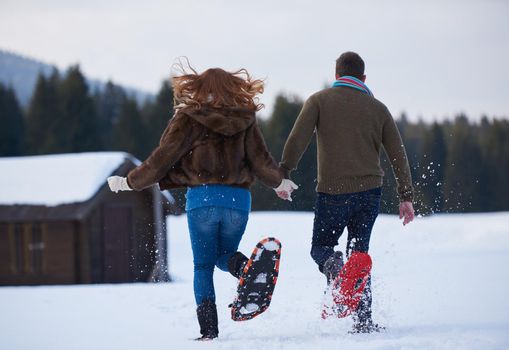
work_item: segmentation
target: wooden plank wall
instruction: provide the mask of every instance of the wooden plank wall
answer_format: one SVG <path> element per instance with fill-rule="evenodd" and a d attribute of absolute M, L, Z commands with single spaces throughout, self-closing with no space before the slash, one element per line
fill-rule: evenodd
<path fill-rule="evenodd" d="M 72 222 L 55 222 L 51 223 L 44 223 L 0 224 L 0 285 L 68 284 L 75 283 L 75 236 Z M 41 242 L 33 242 L 33 234 L 32 229 L 35 224 L 40 225 L 41 231 Z M 40 259 L 36 264 L 42 264 L 34 271 L 33 249 L 39 249 Z"/>

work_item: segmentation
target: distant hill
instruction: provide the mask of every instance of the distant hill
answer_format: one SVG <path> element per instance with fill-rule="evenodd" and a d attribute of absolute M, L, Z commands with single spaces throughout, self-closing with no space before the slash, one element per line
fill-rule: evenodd
<path fill-rule="evenodd" d="M 39 72 L 47 76 L 51 75 L 53 69 L 57 69 L 62 75 L 64 72 L 56 67 L 40 61 L 0 49 L 0 83 L 13 87 L 21 105 L 25 107 L 29 104 Z M 121 86 L 128 94 L 135 96 L 139 103 L 143 102 L 147 99 L 153 98 L 152 94 L 133 88 Z M 107 82 L 91 79 L 87 79 L 91 91 L 102 90 Z"/>

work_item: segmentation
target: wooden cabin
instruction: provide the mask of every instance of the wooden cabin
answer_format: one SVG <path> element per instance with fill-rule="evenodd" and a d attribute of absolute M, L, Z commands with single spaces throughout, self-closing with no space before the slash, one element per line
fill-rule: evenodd
<path fill-rule="evenodd" d="M 0 285 L 32 285 L 169 281 L 167 264 L 166 229 L 166 215 L 178 213 L 173 198 L 169 193 L 161 193 L 157 186 L 140 192 L 135 191 L 114 193 L 109 190 L 106 179 L 110 175 L 124 176 L 140 162 L 128 154 L 117 152 L 98 152 L 71 154 L 6 158 L 0 158 L 0 181 L 2 189 L 0 193 Z"/>

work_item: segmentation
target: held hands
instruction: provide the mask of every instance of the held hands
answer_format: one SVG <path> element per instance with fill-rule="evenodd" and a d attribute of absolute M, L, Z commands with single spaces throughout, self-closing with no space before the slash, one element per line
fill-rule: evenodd
<path fill-rule="evenodd" d="M 276 188 L 274 188 L 278 197 L 285 200 L 292 201 L 291 194 L 294 190 L 298 189 L 298 186 L 292 181 L 288 179 L 283 179 L 280 185 Z"/>
<path fill-rule="evenodd" d="M 127 182 L 127 178 L 125 177 L 116 176 L 112 176 L 107 178 L 108 183 L 109 187 L 112 192 L 118 193 L 118 191 L 130 191 L 132 190 L 129 186 Z"/>
<path fill-rule="evenodd" d="M 404 219 L 403 221 L 403 225 L 405 225 L 413 221 L 414 217 L 414 209 L 411 201 L 405 201 L 405 202 L 401 202 L 399 208 L 399 217 L 400 219 Z"/>

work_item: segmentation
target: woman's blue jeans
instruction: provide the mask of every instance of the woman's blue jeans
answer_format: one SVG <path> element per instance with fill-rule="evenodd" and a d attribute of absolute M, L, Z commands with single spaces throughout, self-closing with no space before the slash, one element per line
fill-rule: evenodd
<path fill-rule="evenodd" d="M 194 265 L 194 292 L 197 305 L 201 305 L 204 300 L 210 300 L 215 302 L 215 294 L 213 282 L 213 274 L 215 266 L 224 271 L 228 271 L 228 260 L 237 250 L 247 224 L 249 212 L 245 211 L 215 206 L 208 206 L 193 209 L 187 212 L 188 224 L 190 234 Z"/>

